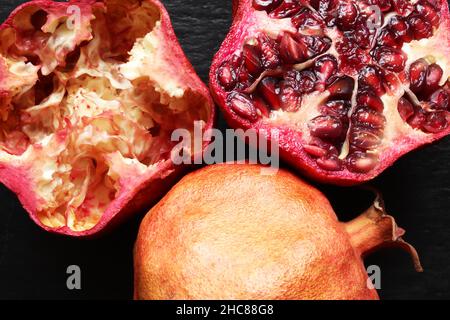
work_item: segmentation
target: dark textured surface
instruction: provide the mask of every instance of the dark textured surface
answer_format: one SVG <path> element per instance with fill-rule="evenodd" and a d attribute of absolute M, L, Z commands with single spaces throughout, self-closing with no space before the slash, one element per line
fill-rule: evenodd
<path fill-rule="evenodd" d="M 39 229 L 29 218 L 13 194 L 1 185 L 0 195 L 0 298 L 58 298 L 130 299 L 132 295 L 132 249 L 139 222 L 138 217 L 116 230 L 110 235 L 94 240 L 74 240 L 48 234 Z M 450 299 L 450 231 L 450 191 L 449 182 L 450 138 L 405 157 L 371 184 L 379 188 L 385 196 L 388 209 L 397 219 L 399 224 L 408 231 L 406 239 L 414 245 L 420 253 L 425 270 L 423 274 L 415 273 L 407 254 L 395 249 L 379 252 L 366 259 L 366 263 L 380 265 L 382 273 L 382 288 L 379 293 L 383 299 Z M 225 35 L 230 23 L 231 11 L 231 0 L 167 0 L 163 1 L 171 15 L 176 32 L 184 49 L 202 78 L 206 82 L 210 62 Z M 328 196 L 342 220 L 352 219 L 371 202 L 368 194 L 356 188 L 342 188 L 319 186 Z M 82 291 L 70 291 L 66 289 L 66 267 L 73 264 L 78 265 L 82 268 Z M 12 9 L 22 1 L 0 0 L 0 21 L 4 20 Z"/>

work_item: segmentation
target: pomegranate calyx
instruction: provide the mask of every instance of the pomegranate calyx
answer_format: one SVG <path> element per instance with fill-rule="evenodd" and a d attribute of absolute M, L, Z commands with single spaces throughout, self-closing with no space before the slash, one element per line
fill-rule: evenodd
<path fill-rule="evenodd" d="M 353 247 L 363 256 L 365 256 L 382 247 L 398 247 L 409 253 L 413 261 L 414 266 L 417 272 L 423 272 L 423 270 L 418 253 L 414 247 L 402 239 L 406 231 L 399 227 L 393 217 L 387 214 L 383 199 L 380 193 L 376 192 L 376 198 L 372 206 L 357 218 L 349 222 L 344 224 L 346 230 L 349 235 Z"/>

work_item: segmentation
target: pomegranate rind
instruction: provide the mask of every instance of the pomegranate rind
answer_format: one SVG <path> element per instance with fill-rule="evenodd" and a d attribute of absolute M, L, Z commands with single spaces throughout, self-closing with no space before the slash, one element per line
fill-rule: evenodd
<path fill-rule="evenodd" d="M 240 51 L 244 42 L 261 30 L 276 36 L 280 30 L 296 32 L 295 28 L 285 19 L 267 21 L 267 17 L 261 18 L 265 13 L 259 12 L 255 13 L 251 0 L 234 0 L 233 5 L 233 20 L 230 30 L 221 47 L 214 57 L 210 72 L 210 87 L 213 98 L 222 111 L 227 122 L 232 128 L 253 129 L 267 133 L 267 138 L 270 142 L 272 135 L 269 133 L 274 132 L 280 149 L 280 157 L 285 161 L 313 180 L 324 183 L 348 186 L 360 184 L 374 179 L 391 166 L 400 158 L 406 154 L 425 145 L 434 143 L 450 134 L 450 125 L 443 131 L 433 134 L 427 134 L 420 130 L 407 127 L 403 121 L 401 125 L 406 128 L 398 131 L 389 140 L 380 151 L 378 165 L 367 173 L 358 173 L 345 169 L 341 171 L 328 171 L 320 168 L 314 159 L 309 156 L 303 149 L 304 142 L 304 132 L 283 123 L 275 124 L 262 120 L 253 123 L 244 119 L 232 111 L 227 105 L 228 92 L 224 90 L 218 80 L 217 73 L 223 62 L 228 60 L 234 54 Z M 445 57 L 447 67 L 450 62 L 448 58 L 450 54 L 450 22 L 449 7 L 447 1 L 442 1 L 441 12 L 441 21 L 437 32 L 429 43 L 428 48 L 439 48 L 441 56 Z M 393 121 L 392 127 L 398 127 L 396 123 L 401 120 L 398 114 Z M 444 77 L 449 75 L 448 67 L 444 72 Z M 409 65 L 415 61 L 408 61 Z"/>
<path fill-rule="evenodd" d="M 49 232 L 76 237 L 88 237 L 100 234 L 112 228 L 131 216 L 151 206 L 166 192 L 187 169 L 185 166 L 175 165 L 170 158 L 157 163 L 149 170 L 143 173 L 130 167 L 117 168 L 120 173 L 119 182 L 120 188 L 114 200 L 109 203 L 94 226 L 86 230 L 74 230 L 68 226 L 54 227 L 44 224 L 38 213 L 38 208 L 46 201 L 36 193 L 35 175 L 36 169 L 31 162 L 22 161 L 0 150 L 0 181 L 17 195 L 19 200 L 34 222 L 43 229 Z M 160 41 L 156 53 L 162 63 L 158 67 L 158 75 L 176 82 L 180 90 L 202 97 L 207 118 L 204 122 L 204 130 L 212 129 L 214 123 L 215 113 L 214 104 L 207 88 L 197 75 L 193 67 L 184 54 L 174 32 L 168 12 L 158 0 L 144 0 L 158 10 L 160 26 L 157 31 L 157 36 Z M 56 16 L 65 14 L 69 6 L 74 5 L 81 9 L 81 22 L 88 20 L 87 16 L 91 13 L 91 8 L 101 5 L 103 1 L 87 0 L 72 0 L 64 3 L 45 0 L 37 0 L 25 3 L 15 9 L 4 23 L 0 25 L 0 31 L 14 27 L 14 19 L 28 8 L 37 7 Z M 8 75 L 0 63 L 0 99 L 8 95 Z M 81 32 L 74 41 L 76 43 L 88 36 Z M 207 146 L 209 142 L 204 142 L 202 146 L 202 153 Z M 64 132 L 58 132 L 59 137 L 64 140 Z M 192 154 L 193 159 L 199 154 Z"/>

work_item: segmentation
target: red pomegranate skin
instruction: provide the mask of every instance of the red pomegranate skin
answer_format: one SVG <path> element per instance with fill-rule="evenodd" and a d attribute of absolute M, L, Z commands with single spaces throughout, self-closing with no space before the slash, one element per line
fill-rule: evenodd
<path fill-rule="evenodd" d="M 48 232 L 76 237 L 90 237 L 99 235 L 119 224 L 128 218 L 148 208 L 164 195 L 186 170 L 186 166 L 175 165 L 169 156 L 155 164 L 155 169 L 144 173 L 134 168 L 123 169 L 124 176 L 119 177 L 117 182 L 119 187 L 116 193 L 100 213 L 101 217 L 97 221 L 87 228 L 72 228 L 66 225 L 52 226 L 44 223 L 39 213 L 39 209 L 46 202 L 38 194 L 35 179 L 38 168 L 30 162 L 12 158 L 16 150 L 9 150 L 8 159 L 4 159 L 2 153 L 7 154 L 0 147 L 0 182 L 14 192 L 33 221 L 40 227 Z M 89 18 L 95 8 L 100 8 L 107 3 L 117 2 L 121 5 L 148 5 L 158 17 L 160 25 L 156 37 L 160 40 L 156 49 L 162 73 L 169 80 L 175 79 L 179 90 L 189 93 L 201 102 L 193 104 L 193 108 L 199 108 L 192 113 L 202 114 L 205 130 L 213 128 L 215 108 L 208 89 L 196 74 L 193 67 L 184 54 L 174 32 L 168 13 L 159 0 L 146 0 L 142 1 L 128 0 L 123 2 L 112 0 L 99 1 L 93 0 L 71 0 L 67 2 L 60 2 L 44 0 L 38 0 L 25 3 L 16 8 L 10 15 L 5 22 L 0 25 L 0 32 L 10 29 L 15 31 L 23 16 L 28 16 L 27 11 L 43 10 L 51 15 L 55 19 L 68 15 L 68 7 L 73 6 L 80 9 L 82 23 Z M 0 103 L 7 99 L 10 93 L 7 70 L 0 56 Z M 55 140 L 65 140 L 68 128 L 55 132 Z M 83 26 L 77 37 L 83 37 L 83 40 L 89 40 L 85 32 L 90 32 Z M 139 22 L 144 23 L 150 17 L 141 17 Z M 28 44 L 32 47 L 38 42 L 33 40 Z M 35 150 L 46 148 L 35 144 Z M 82 214 L 89 214 L 89 208 L 86 208 Z M 75 38 L 74 43 L 78 45 L 81 40 Z M 207 143 L 203 143 L 202 149 L 206 148 Z M 141 68 L 146 69 L 143 64 Z"/>
<path fill-rule="evenodd" d="M 274 24 L 288 24 L 285 19 L 266 20 L 267 17 L 261 18 L 263 10 L 258 11 L 252 6 L 253 0 L 233 0 L 233 21 L 229 32 L 215 56 L 210 71 L 210 87 L 213 98 L 222 111 L 227 122 L 232 128 L 253 129 L 265 132 L 276 132 L 277 142 L 280 148 L 280 155 L 282 159 L 311 179 L 322 183 L 348 186 L 360 184 L 374 179 L 391 166 L 401 157 L 410 152 L 442 139 L 450 134 L 449 115 L 450 113 L 447 108 L 445 119 L 447 127 L 443 130 L 435 133 L 425 134 L 419 130 L 411 130 L 401 126 L 397 126 L 398 119 L 392 121 L 392 130 L 399 131 L 395 138 L 388 138 L 383 143 L 384 150 L 379 153 L 378 166 L 365 173 L 352 172 L 346 169 L 338 171 L 321 169 L 304 149 L 305 141 L 305 132 L 285 123 L 277 124 L 264 120 L 248 121 L 232 110 L 227 104 L 229 91 L 225 90 L 218 78 L 218 72 L 223 63 L 227 61 L 235 54 L 242 51 L 242 47 L 247 40 L 254 37 L 262 28 L 269 33 L 273 32 L 276 39 L 277 31 L 271 29 Z M 422 56 L 433 55 L 437 50 L 442 57 L 450 57 L 450 20 L 448 2 L 443 0 L 431 1 L 440 7 L 440 21 L 438 27 L 439 32 L 428 45 L 427 53 Z M 448 65 L 442 65 L 443 70 L 448 70 Z M 399 76 L 402 80 L 405 76 L 402 72 Z M 447 80 L 447 91 L 450 85 Z M 393 109 L 398 106 L 388 106 Z M 271 135 L 267 134 L 270 142 Z M 304 1 L 308 4 L 313 1 Z M 289 1 L 278 1 L 281 3 Z"/>
<path fill-rule="evenodd" d="M 400 238 L 406 232 L 397 227 L 393 218 L 385 213 L 382 201 L 378 198 L 373 206 L 359 217 L 347 223 L 339 222 L 329 202 L 322 193 L 291 173 L 281 170 L 272 175 L 261 174 L 262 167 L 257 165 L 247 165 L 222 164 L 207 167 L 187 175 L 149 212 L 142 222 L 135 246 L 134 257 L 135 286 L 134 297 L 140 300 L 228 299 L 295 300 L 374 300 L 378 299 L 377 291 L 368 284 L 368 277 L 362 258 L 374 250 L 387 246 L 399 246 L 411 254 L 417 270 L 422 270 L 416 251 Z"/>

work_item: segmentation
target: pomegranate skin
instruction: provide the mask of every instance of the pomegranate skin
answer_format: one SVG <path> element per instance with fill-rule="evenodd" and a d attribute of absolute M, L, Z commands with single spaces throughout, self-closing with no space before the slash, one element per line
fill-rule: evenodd
<path fill-rule="evenodd" d="M 233 21 L 229 32 L 215 56 L 210 71 L 210 87 L 213 98 L 223 113 L 226 121 L 232 128 L 253 129 L 265 132 L 276 132 L 277 142 L 280 148 L 279 152 L 282 159 L 303 174 L 317 182 L 345 186 L 358 185 L 374 179 L 390 167 L 400 158 L 410 152 L 442 139 L 450 134 L 450 126 L 437 133 L 424 135 L 402 134 L 403 128 L 399 129 L 400 134 L 386 143 L 389 147 L 381 152 L 377 167 L 365 173 L 352 172 L 348 170 L 338 171 L 329 171 L 319 168 L 302 147 L 305 143 L 304 138 L 306 134 L 290 126 L 283 124 L 274 124 L 263 121 L 250 122 L 237 115 L 227 104 L 227 93 L 218 80 L 218 73 L 223 63 L 234 54 L 239 51 L 246 40 L 254 37 L 259 29 L 276 34 L 278 26 L 271 31 L 270 21 L 259 22 L 264 19 L 261 12 L 256 13 L 252 5 L 253 0 L 233 0 Z M 441 18 L 439 26 L 440 33 L 433 41 L 432 46 L 438 47 L 443 56 L 450 56 L 450 19 L 448 1 L 441 0 L 436 2 L 441 4 L 440 14 Z M 274 25 L 280 25 L 287 24 L 286 19 L 275 20 Z M 272 140 L 269 133 L 267 140 Z"/>
<path fill-rule="evenodd" d="M 189 169 L 184 165 L 174 165 L 170 157 L 156 164 L 157 169 L 150 173 L 142 174 L 130 171 L 127 177 L 123 177 L 120 181 L 120 190 L 114 199 L 101 214 L 100 218 L 93 227 L 85 230 L 75 230 L 67 226 L 55 227 L 44 224 L 37 211 L 44 201 L 36 193 L 36 186 L 33 182 L 36 175 L 32 164 L 22 161 L 4 161 L 0 156 L 0 182 L 14 192 L 33 221 L 44 230 L 53 233 L 75 237 L 91 237 L 98 236 L 112 229 L 130 217 L 148 209 L 159 200 L 182 175 Z M 203 97 L 206 117 L 204 123 L 204 131 L 214 127 L 215 107 L 207 86 L 200 79 L 185 55 L 179 43 L 172 26 L 169 15 L 162 3 L 157 0 L 131 1 L 129 2 L 147 3 L 157 11 L 160 30 L 161 41 L 157 50 L 163 54 L 162 62 L 168 67 L 164 70 L 169 78 L 173 77 L 183 84 L 181 90 Z M 54 13 L 65 13 L 70 6 L 79 6 L 83 15 L 84 8 L 91 9 L 106 2 L 97 0 L 70 0 L 66 2 L 58 2 L 46 0 L 37 0 L 23 3 L 13 11 L 4 23 L 0 24 L 0 31 L 15 27 L 15 19 L 26 10 L 36 7 Z M 7 76 L 0 64 L 0 102 L 7 97 L 8 92 L 1 87 Z M 65 133 L 63 131 L 55 133 L 62 139 Z M 202 146 L 202 151 L 208 146 L 206 141 Z M 193 157 L 199 156 L 193 153 Z"/>
<path fill-rule="evenodd" d="M 379 298 L 376 290 L 368 286 L 368 278 L 361 256 L 385 244 L 394 244 L 405 231 L 396 228 L 392 218 L 385 217 L 373 220 L 373 212 L 347 224 L 339 223 L 330 204 L 323 194 L 294 175 L 283 170 L 274 175 L 267 176 L 261 174 L 262 167 L 255 165 L 224 165 L 209 166 L 183 178 L 147 215 L 141 225 L 134 251 L 135 289 L 134 293 L 135 299 L 305 299 L 353 299 L 374 300 Z M 406 248 L 416 257 L 415 251 L 405 243 Z"/>

